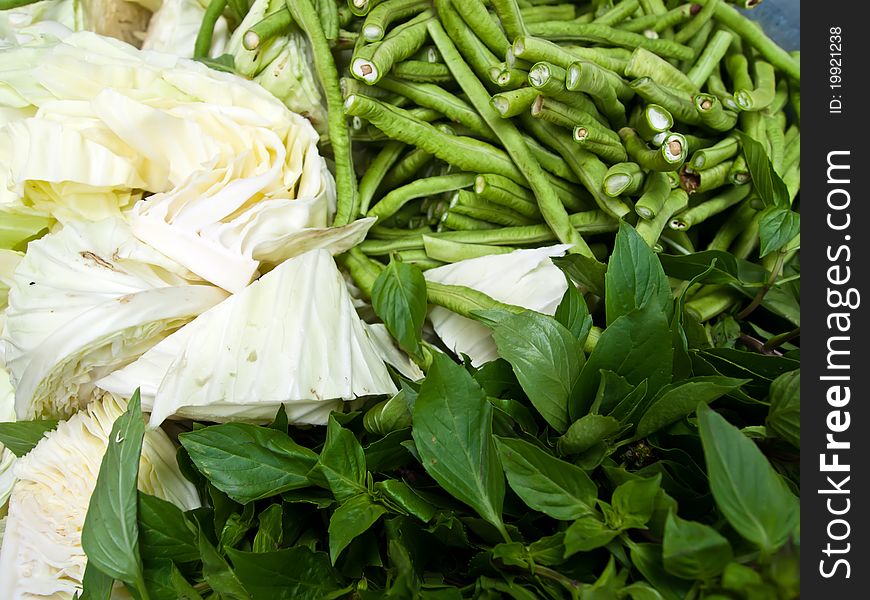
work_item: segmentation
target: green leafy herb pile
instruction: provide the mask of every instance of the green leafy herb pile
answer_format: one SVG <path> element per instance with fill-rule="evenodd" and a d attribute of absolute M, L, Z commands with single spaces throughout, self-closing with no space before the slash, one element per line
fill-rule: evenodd
<path fill-rule="evenodd" d="M 81 599 L 108 599 L 119 581 L 138 599 L 288 600 L 355 599 L 787 600 L 799 598 L 799 511 L 800 155 L 800 58 L 781 49 L 739 11 L 723 0 L 596 0 L 576 3 L 542 0 L 293 0 L 271 2 L 210 1 L 193 52 L 210 67 L 231 71 L 293 32 L 304 34 L 320 88 L 307 82 L 305 98 L 324 96 L 324 146 L 331 152 L 338 192 L 335 226 L 377 216 L 366 240 L 337 259 L 397 344 L 426 374 L 415 382 L 393 371 L 397 395 L 361 399 L 351 412 L 332 412 L 325 427 L 293 427 L 282 407 L 269 426 L 180 422 L 176 427 L 179 466 L 204 503 L 189 511 L 137 489 L 145 429 L 138 391 L 112 429 L 80 539 L 88 559 Z M 560 242 L 571 246 L 567 256 L 554 259 L 570 285 L 552 316 L 497 301 L 474 288 L 427 281 L 424 271 L 458 261 Z M 476 368 L 468 356 L 454 356 L 426 327 L 427 309 L 444 307 L 490 328 L 499 357 Z M 0 423 L 0 440 L 19 457 L 30 451 L 57 422 Z M 224 12 L 245 25 L 244 51 L 209 58 L 214 25 Z"/>

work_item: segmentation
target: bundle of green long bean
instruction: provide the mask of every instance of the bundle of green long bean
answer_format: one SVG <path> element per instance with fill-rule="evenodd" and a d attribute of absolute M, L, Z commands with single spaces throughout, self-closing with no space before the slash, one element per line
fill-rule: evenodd
<path fill-rule="evenodd" d="M 739 258 L 750 258 L 759 246 L 759 228 L 767 202 L 761 197 L 742 149 L 747 138 L 759 143 L 787 187 L 790 204 L 799 189 L 799 56 L 777 46 L 753 22 L 724 0 L 639 0 L 568 2 L 543 0 L 348 0 L 347 6 L 327 0 L 290 0 L 248 31 L 245 44 L 250 49 L 296 23 L 308 34 L 330 113 L 328 139 L 334 152 L 339 193 L 338 224 L 369 215 L 380 219 L 358 250 L 384 261 L 392 253 L 424 269 L 473 256 L 558 240 L 572 245 L 572 251 L 598 260 L 606 256 L 619 220 L 631 222 L 652 247 L 669 251 L 730 250 Z M 425 244 L 424 238 L 451 244 Z"/>

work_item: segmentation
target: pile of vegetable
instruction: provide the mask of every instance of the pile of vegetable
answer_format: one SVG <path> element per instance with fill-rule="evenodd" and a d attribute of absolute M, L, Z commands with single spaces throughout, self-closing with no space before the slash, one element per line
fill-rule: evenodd
<path fill-rule="evenodd" d="M 101 35 L 91 12 L 72 0 L 0 0 L 0 160 L 0 498 L 3 503 L 0 597 L 272 600 L 281 598 L 746 600 L 799 598 L 800 54 L 779 48 L 742 10 L 723 0 L 347 0 L 148 0 L 135 8 L 151 20 L 116 34 L 141 48 Z"/>

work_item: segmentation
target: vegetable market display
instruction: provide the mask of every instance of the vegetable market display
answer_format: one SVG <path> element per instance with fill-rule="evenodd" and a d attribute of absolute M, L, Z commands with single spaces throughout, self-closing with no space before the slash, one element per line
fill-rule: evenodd
<path fill-rule="evenodd" d="M 280 598 L 747 600 L 799 598 L 800 62 L 750 20 L 752 2 L 654 0 L 163 0 L 140 1 L 117 32 L 89 2 L 0 0 L 0 499 L 3 503 L 0 597 L 276 600 Z"/>

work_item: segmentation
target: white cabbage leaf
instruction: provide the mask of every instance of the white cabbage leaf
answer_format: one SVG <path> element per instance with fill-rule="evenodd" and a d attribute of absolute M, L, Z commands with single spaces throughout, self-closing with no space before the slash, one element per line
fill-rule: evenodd
<path fill-rule="evenodd" d="M 93 223 L 72 223 L 57 232 L 30 243 L 26 254 L 14 272 L 9 294 L 6 327 L 0 343 L 16 389 L 16 411 L 21 419 L 67 417 L 90 401 L 96 379 L 131 362 L 172 331 L 223 300 L 228 294 L 219 288 L 204 283 L 182 267 L 135 238 L 123 220 L 113 219 Z"/>
<path fill-rule="evenodd" d="M 14 45 L 27 40 L 31 36 L 25 35 L 19 39 L 19 33 L 23 30 L 34 24 L 42 22 L 51 22 L 58 23 L 72 30 L 79 30 L 84 28 L 85 17 L 82 3 L 78 0 L 43 0 L 28 5 L 0 11 L 0 50 L 6 45 Z"/>
<path fill-rule="evenodd" d="M 113 423 L 125 411 L 126 403 L 107 393 L 49 433 L 26 455 L 16 461 L 15 472 L 18 479 L 11 494 L 5 536 L 0 554 L 0 597 L 9 599 L 42 597 L 71 598 L 75 592 L 80 591 L 87 558 L 81 546 L 81 532 Z M 171 502 L 183 510 L 198 508 L 201 503 L 195 488 L 180 472 L 175 457 L 176 449 L 167 435 L 160 429 L 145 432 L 139 468 L 138 489 Z"/>
<path fill-rule="evenodd" d="M 53 38 L 47 35 L 32 43 L 0 53 L 0 105 L 8 112 L 0 125 L 0 209 L 8 213 L 43 214 L 64 223 L 79 220 L 97 220 L 124 213 L 131 223 L 134 235 L 208 281 L 235 293 L 257 276 L 261 260 L 276 264 L 300 248 L 325 247 L 336 253 L 361 240 L 368 226 L 359 223 L 339 232 L 325 232 L 335 211 L 335 184 L 317 148 L 318 134 L 305 118 L 288 110 L 281 102 L 255 83 L 170 54 L 138 50 L 119 41 L 82 31 Z M 332 246 L 337 235 L 343 243 Z"/>
<path fill-rule="evenodd" d="M 567 289 L 567 281 L 562 271 L 552 263 L 551 257 L 564 255 L 570 245 L 557 245 L 534 249 L 522 249 L 505 254 L 491 255 L 465 260 L 424 271 L 425 280 L 445 284 L 466 286 L 484 293 L 496 300 L 550 315 L 554 314 L 557 307 Z M 443 307 L 433 306 L 428 315 L 436 333 L 448 347 L 456 353 L 468 355 L 475 367 L 498 358 L 496 345 L 492 339 L 490 329 L 475 321 L 457 314 Z"/>
<path fill-rule="evenodd" d="M 173 54 L 181 57 L 192 58 L 195 41 L 205 13 L 205 6 L 197 0 L 163 0 L 162 4 L 152 15 L 141 47 L 145 50 L 151 50 Z M 215 24 L 209 56 L 216 57 L 223 53 L 229 38 L 229 28 L 225 18 L 221 15 Z"/>
<path fill-rule="evenodd" d="M 6 504 L 15 481 L 13 469 L 16 459 L 13 453 L 0 443 L 0 516 L 6 516 Z M 14 405 L 14 391 L 8 373 L 0 360 L 0 422 L 12 422 L 16 420 Z"/>
<path fill-rule="evenodd" d="M 144 410 L 151 410 L 151 426 L 155 427 L 171 416 L 213 421 L 244 420 L 254 422 L 269 422 L 283 403 L 291 423 L 325 424 L 330 411 L 340 409 L 344 403 L 364 396 L 394 394 L 397 390 L 368 330 L 357 315 L 341 275 L 328 251 L 315 249 L 284 262 L 240 292 L 200 316 L 146 352 L 139 360 L 99 381 L 99 387 L 127 397 L 139 386 Z"/>

